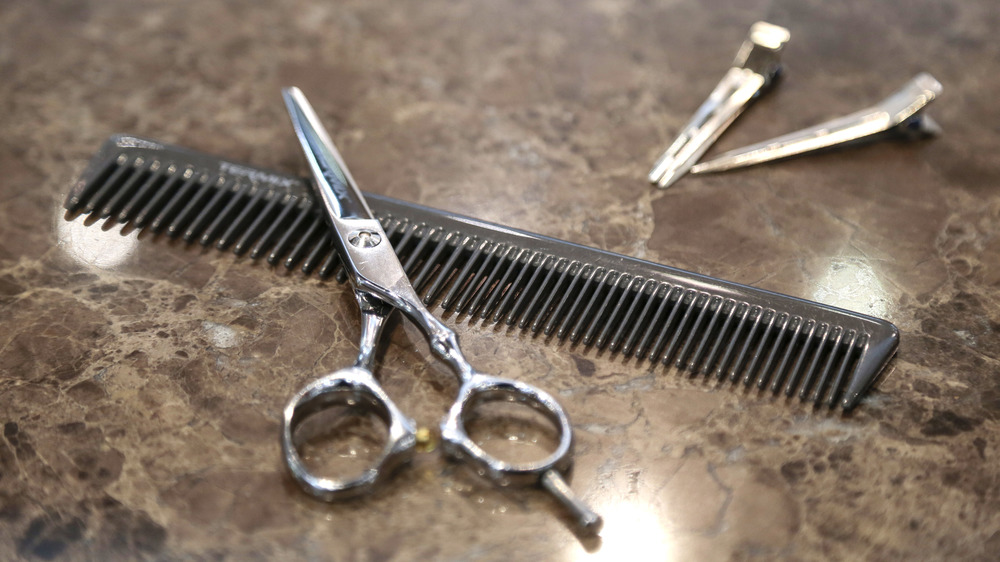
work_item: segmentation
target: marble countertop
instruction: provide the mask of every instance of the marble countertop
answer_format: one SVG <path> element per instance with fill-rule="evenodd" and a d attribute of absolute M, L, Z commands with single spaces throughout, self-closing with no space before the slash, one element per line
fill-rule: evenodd
<path fill-rule="evenodd" d="M 999 559 L 1000 553 L 1000 152 L 997 14 L 994 3 L 761 1 L 729 2 L 611 0 L 534 2 L 349 0 L 344 2 L 59 2 L 9 2 L 0 13 L 0 549 L 2 559 L 659 560 Z M 864 402 L 850 414 L 821 411 L 756 393 L 717 389 L 685 374 L 469 322 L 454 323 L 472 361 L 485 371 L 534 383 L 556 393 L 572 417 L 578 445 L 571 485 L 606 518 L 600 538 L 575 536 L 555 502 L 538 490 L 498 489 L 447 461 L 434 443 L 376 495 L 345 503 L 323 504 L 305 496 L 283 472 L 278 435 L 281 408 L 294 391 L 307 381 L 354 360 L 358 319 L 350 292 L 338 284 L 275 271 L 247 259 L 63 218 L 62 200 L 94 151 L 113 132 L 143 135 L 287 172 L 305 172 L 278 91 L 296 84 L 310 96 L 364 189 L 575 242 L 890 319 L 902 331 L 900 351 Z M 785 78 L 742 116 L 709 153 L 715 154 L 869 106 L 923 70 L 940 79 L 946 90 L 929 110 L 945 131 L 934 140 L 882 142 L 723 174 L 685 177 L 669 190 L 655 190 L 644 180 L 649 167 L 724 73 L 751 23 L 759 19 L 789 27 Z M 398 325 L 380 372 L 387 390 L 420 425 L 434 428 L 452 398 L 456 385 L 411 326 Z M 341 461 L 371 452 L 363 438 Z"/>

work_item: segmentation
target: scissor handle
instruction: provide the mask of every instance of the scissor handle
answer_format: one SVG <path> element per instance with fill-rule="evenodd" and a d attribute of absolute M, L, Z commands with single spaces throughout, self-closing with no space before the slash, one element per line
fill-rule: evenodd
<path fill-rule="evenodd" d="M 432 351 L 450 366 L 460 380 L 458 395 L 440 425 L 444 450 L 457 459 L 469 462 L 484 476 L 502 485 L 531 485 L 543 482 L 543 475 L 552 471 L 565 472 L 572 463 L 573 429 L 565 411 L 552 395 L 527 383 L 483 374 L 472 367 L 462 353 L 457 334 L 429 312 L 418 300 L 406 297 L 403 291 L 400 296 L 388 296 L 395 299 L 394 304 L 401 310 L 425 333 Z M 472 440 L 465 427 L 466 418 L 480 403 L 506 401 L 525 405 L 541 413 L 559 429 L 559 444 L 553 452 L 543 459 L 533 462 L 513 463 L 504 461 L 490 454 Z"/>
<path fill-rule="evenodd" d="M 501 485 L 518 485 L 522 486 L 539 484 L 544 474 L 552 469 L 563 473 L 571 464 L 573 441 L 572 429 L 567 415 L 558 402 L 548 393 L 523 382 L 475 373 L 461 385 L 458 396 L 441 424 L 442 443 L 445 451 L 455 458 L 471 464 L 479 473 Z M 517 463 L 505 461 L 488 453 L 471 438 L 466 429 L 466 422 L 472 411 L 482 403 L 507 401 L 525 405 L 543 414 L 559 431 L 559 441 L 555 450 L 541 460 Z"/>
<path fill-rule="evenodd" d="M 361 367 L 355 366 L 329 374 L 307 385 L 294 395 L 284 410 L 282 440 L 283 457 L 290 473 L 303 489 L 313 496 L 325 501 L 344 499 L 369 492 L 377 486 L 397 468 L 412 458 L 416 443 L 415 423 L 402 413 L 379 385 L 370 371 Z M 301 458 L 294 443 L 293 436 L 298 425 L 310 415 L 334 406 L 347 406 L 360 408 L 374 413 L 387 425 L 388 439 L 380 455 L 374 464 L 357 477 L 344 479 L 321 477 L 310 472 Z"/>
<path fill-rule="evenodd" d="M 513 485 L 525 486 L 538 485 L 544 488 L 565 506 L 573 516 L 574 522 L 583 533 L 597 533 L 602 525 L 602 518 L 574 495 L 562 476 L 572 465 L 573 433 L 568 417 L 561 405 L 547 392 L 522 382 L 473 372 L 464 377 L 457 397 L 441 425 L 443 449 L 452 457 L 470 464 L 483 476 L 502 486 Z M 507 462 L 488 453 L 469 436 L 465 424 L 470 413 L 482 403 L 506 401 L 522 404 L 541 413 L 559 429 L 559 442 L 554 451 L 541 460 L 518 463 Z"/>

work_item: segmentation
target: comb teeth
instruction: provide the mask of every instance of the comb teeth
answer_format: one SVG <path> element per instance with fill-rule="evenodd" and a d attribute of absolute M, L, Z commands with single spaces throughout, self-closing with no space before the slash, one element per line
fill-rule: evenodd
<path fill-rule="evenodd" d="M 460 319 L 512 326 L 540 337 L 621 355 L 637 363 L 664 364 L 717 380 L 718 385 L 750 388 L 807 401 L 817 405 L 853 407 L 895 351 L 899 335 L 894 326 L 882 320 L 614 254 L 373 195 L 367 195 L 416 290 L 429 306 L 439 301 L 442 308 Z M 71 213 L 99 212 L 102 217 L 208 245 L 293 269 L 346 280 L 325 219 L 303 180 L 228 163 L 205 155 L 130 137 L 113 137 L 96 157 L 65 203 Z"/>

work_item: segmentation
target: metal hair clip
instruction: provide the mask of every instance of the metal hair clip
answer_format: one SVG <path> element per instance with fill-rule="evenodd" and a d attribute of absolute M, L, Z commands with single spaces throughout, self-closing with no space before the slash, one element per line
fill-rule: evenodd
<path fill-rule="evenodd" d="M 780 53 L 791 34 L 785 28 L 764 22 L 757 22 L 751 26 L 748 36 L 741 47 L 732 66 L 670 147 L 659 157 L 649 175 L 649 181 L 663 188 L 668 187 L 687 172 L 721 134 L 740 114 L 750 101 L 770 85 L 780 71 Z"/>
<path fill-rule="evenodd" d="M 908 82 L 898 91 L 872 107 L 804 129 L 769 140 L 725 153 L 712 160 L 700 163 L 691 169 L 691 173 L 718 172 L 757 164 L 830 147 L 871 139 L 882 133 L 898 132 L 908 136 L 926 136 L 939 134 L 940 128 L 934 120 L 921 111 L 942 92 L 942 86 L 931 74 L 921 73 Z"/>

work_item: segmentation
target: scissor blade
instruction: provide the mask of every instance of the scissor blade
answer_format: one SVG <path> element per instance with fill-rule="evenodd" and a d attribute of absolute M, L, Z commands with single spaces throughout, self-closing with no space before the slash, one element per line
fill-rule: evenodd
<path fill-rule="evenodd" d="M 373 219 L 374 217 L 366 201 L 323 125 L 303 93 L 296 87 L 284 88 L 282 93 L 296 133 L 308 161 L 319 192 L 327 209 L 331 216 L 343 219 Z"/>
<path fill-rule="evenodd" d="M 334 242 L 349 278 L 356 291 L 374 296 L 392 306 L 401 310 L 422 327 L 434 322 L 433 317 L 423 306 L 419 297 L 409 282 L 405 271 L 378 220 L 371 211 L 324 127 L 301 91 L 293 87 L 282 91 L 297 136 L 302 146 L 312 171 L 315 185 L 323 201 L 336 236 Z"/>

